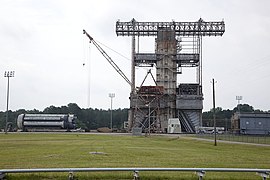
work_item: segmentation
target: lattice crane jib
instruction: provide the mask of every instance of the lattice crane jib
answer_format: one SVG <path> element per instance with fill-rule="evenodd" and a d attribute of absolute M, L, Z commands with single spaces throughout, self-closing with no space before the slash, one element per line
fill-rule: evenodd
<path fill-rule="evenodd" d="M 89 35 L 86 31 L 87 30 L 83 30 L 83 34 L 85 34 L 89 39 L 91 44 L 91 41 L 99 51 L 111 65 L 122 78 L 131 86 L 131 83 L 129 79 L 118 66 L 113 60 L 105 51 L 93 38 L 93 37 Z"/>

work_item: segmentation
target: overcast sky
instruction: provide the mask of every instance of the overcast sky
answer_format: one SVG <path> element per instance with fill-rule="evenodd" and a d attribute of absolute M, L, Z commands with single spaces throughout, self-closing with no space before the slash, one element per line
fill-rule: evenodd
<path fill-rule="evenodd" d="M 251 104 L 255 109 L 270 110 L 270 32 L 270 0 L 188 0 L 147 0 L 78 0 L 74 1 L 64 0 L 0 0 L 0 111 L 6 111 L 6 104 L 7 78 L 4 77 L 4 71 L 15 70 L 15 77 L 10 78 L 10 100 L 9 109 L 15 110 L 22 109 L 34 109 L 42 110 L 50 105 L 61 106 L 76 102 L 82 109 L 87 107 L 108 109 L 110 105 L 109 93 L 115 93 L 116 97 L 113 100 L 113 108 L 128 108 L 130 87 L 115 71 L 105 59 L 81 32 L 85 29 L 95 39 L 108 47 L 103 46 L 105 50 L 128 77 L 130 76 L 131 37 L 117 37 L 115 31 L 115 24 L 118 19 L 122 21 L 130 21 L 133 17 L 138 21 L 198 21 L 199 17 L 207 21 L 225 21 L 226 29 L 223 37 L 203 37 L 203 77 L 204 111 L 208 111 L 212 106 L 212 86 L 210 82 L 214 77 L 217 82 L 216 87 L 216 106 L 226 109 L 232 109 L 237 105 L 236 96 L 243 96 L 241 103 Z M 154 52 L 154 37 L 141 38 L 140 52 Z M 141 82 L 148 69 L 137 69 L 137 87 Z M 185 69 L 179 79 L 183 81 L 193 80 L 195 76 L 190 75 Z M 121 53 L 122 57 L 113 51 Z"/>

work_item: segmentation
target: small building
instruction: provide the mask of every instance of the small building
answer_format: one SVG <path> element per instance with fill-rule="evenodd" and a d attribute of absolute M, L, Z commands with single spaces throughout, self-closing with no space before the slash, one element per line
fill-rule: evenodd
<path fill-rule="evenodd" d="M 177 133 L 181 133 L 181 126 L 180 122 L 178 118 L 172 118 L 168 119 L 168 132 L 166 133 L 172 134 Z"/>
<path fill-rule="evenodd" d="M 259 135 L 270 135 L 270 113 L 234 113 L 234 114 L 231 119 L 231 127 L 233 132 L 237 134 Z"/>

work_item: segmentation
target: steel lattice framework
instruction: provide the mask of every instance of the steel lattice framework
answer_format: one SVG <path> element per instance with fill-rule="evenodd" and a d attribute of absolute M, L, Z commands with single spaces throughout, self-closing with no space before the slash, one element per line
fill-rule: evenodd
<path fill-rule="evenodd" d="M 135 64 L 136 66 L 140 66 L 140 64 L 154 64 L 165 56 L 171 56 L 174 61 L 176 61 L 177 64 L 182 67 L 196 67 L 198 62 L 199 62 L 199 54 L 186 54 L 188 53 L 182 54 L 177 54 L 167 55 L 151 53 L 136 53 L 135 56 Z"/>
<path fill-rule="evenodd" d="M 116 24 L 116 32 L 117 36 L 157 36 L 157 32 L 161 29 L 174 30 L 177 36 L 222 36 L 225 31 L 225 25 L 224 21 L 208 22 L 203 21 L 200 17 L 199 21 L 195 22 L 173 22 L 175 21 L 169 22 L 138 22 L 133 19 L 129 22 L 123 22 L 117 21 Z"/>
<path fill-rule="evenodd" d="M 224 21 L 205 22 L 201 17 L 198 21 L 192 22 L 138 22 L 134 19 L 128 22 L 120 22 L 120 19 L 116 23 L 116 32 L 117 36 L 132 36 L 131 69 L 131 88 L 130 101 L 129 124 L 129 131 L 132 131 L 132 128 L 144 128 L 144 132 L 167 132 L 168 123 L 168 119 L 177 117 L 181 122 L 186 132 L 196 132 L 196 128 L 200 126 L 201 122 L 203 104 L 202 85 L 202 36 L 222 36 L 225 31 L 225 25 Z M 135 84 L 135 66 L 140 67 L 156 67 L 156 84 L 155 88 L 141 85 L 137 91 Z M 138 46 L 140 36 L 155 36 L 155 53 L 139 53 L 139 46 L 138 47 L 138 52 L 135 51 L 135 39 L 138 38 Z M 177 75 L 182 73 L 182 67 L 187 68 L 196 67 L 196 84 L 189 83 L 181 84 L 177 88 Z M 161 95 L 155 95 L 153 90 L 158 87 L 162 87 L 163 91 Z"/>

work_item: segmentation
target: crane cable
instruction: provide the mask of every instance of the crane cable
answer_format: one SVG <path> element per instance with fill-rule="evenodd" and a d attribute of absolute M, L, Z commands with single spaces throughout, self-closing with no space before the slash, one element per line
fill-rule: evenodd
<path fill-rule="evenodd" d="M 86 102 L 87 108 L 90 108 L 91 96 L 90 97 L 91 91 L 91 43 L 86 42 L 84 38 L 83 39 L 83 62 L 82 64 L 85 69 L 86 67 L 86 72 L 87 80 L 86 78 L 87 84 L 86 90 L 87 94 Z"/>
<path fill-rule="evenodd" d="M 92 42 L 100 52 L 111 65 L 124 80 L 131 86 L 132 84 L 131 82 L 123 72 L 118 66 L 112 59 L 103 49 L 88 33 L 84 30 L 83 29 L 83 34 L 85 34 L 89 39 L 91 44 L 91 42 Z"/>

